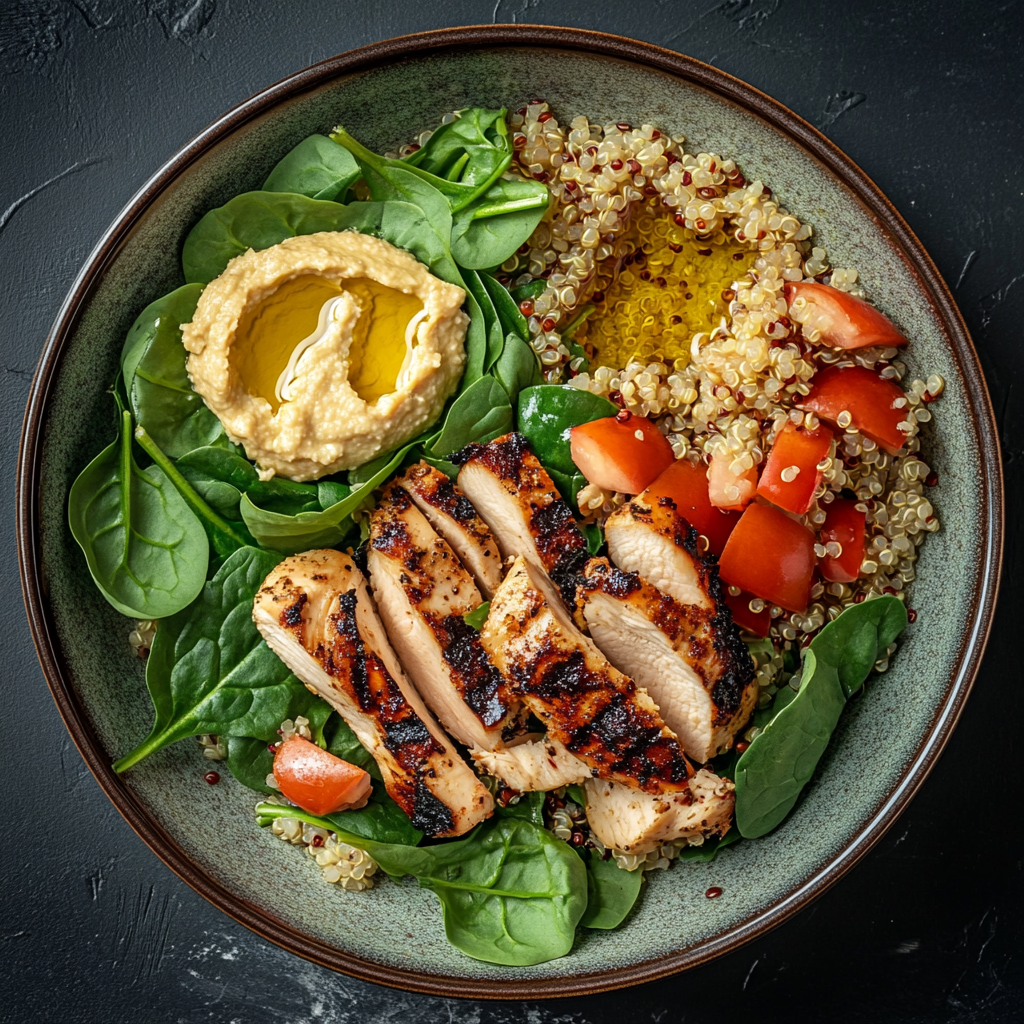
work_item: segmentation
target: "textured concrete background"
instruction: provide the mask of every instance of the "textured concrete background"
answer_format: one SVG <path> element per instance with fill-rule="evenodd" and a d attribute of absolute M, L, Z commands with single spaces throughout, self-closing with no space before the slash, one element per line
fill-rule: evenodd
<path fill-rule="evenodd" d="M 382 38 L 435 27 L 495 21 L 575 25 L 638 37 L 700 58 L 768 92 L 823 130 L 879 183 L 924 242 L 956 294 L 981 355 L 1002 429 L 1008 488 L 1007 586 L 978 685 L 947 751 L 906 814 L 862 864 L 815 904 L 767 936 L 702 969 L 641 988 L 583 1000 L 486 1004 L 406 995 L 334 975 L 280 951 L 221 915 L 164 868 L 106 801 L 68 737 L 42 679 L 17 595 L 12 484 L 7 484 L 0 523 L 3 577 L 13 604 L 0 624 L 6 767 L 0 955 L 4 1020 L 15 1022 L 307 1022 L 454 1021 L 478 1024 L 599 1024 L 614 1021 L 705 1021 L 740 1016 L 779 1020 L 988 1022 L 1024 1019 L 1019 750 L 1024 697 L 1017 639 L 1022 530 L 1024 253 L 1024 178 L 1020 164 L 1024 105 L 1024 4 L 906 0 L 902 4 L 729 0 L 570 3 L 550 0 L 274 2 L 270 0 L 0 0 L 0 392 L 3 478 L 12 482 L 21 417 L 35 364 L 62 297 L 105 226 L 165 159 L 228 107 L 305 64 Z"/>

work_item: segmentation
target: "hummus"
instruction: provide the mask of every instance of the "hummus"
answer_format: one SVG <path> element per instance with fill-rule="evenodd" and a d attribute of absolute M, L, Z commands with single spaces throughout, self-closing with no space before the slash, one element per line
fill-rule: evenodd
<path fill-rule="evenodd" d="M 192 321 L 181 328 L 191 383 L 223 425 L 231 440 L 242 446 L 266 479 L 276 474 L 301 482 L 355 467 L 414 438 L 435 420 L 463 374 L 468 317 L 460 309 L 466 295 L 462 289 L 438 279 L 411 255 L 380 239 L 354 232 L 323 232 L 291 238 L 259 252 L 251 250 L 231 261 L 223 273 L 204 289 Z"/>

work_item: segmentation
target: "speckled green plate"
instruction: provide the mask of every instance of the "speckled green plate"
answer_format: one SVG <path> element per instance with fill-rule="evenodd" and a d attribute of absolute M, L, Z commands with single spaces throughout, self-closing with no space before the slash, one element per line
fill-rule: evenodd
<path fill-rule="evenodd" d="M 118 809 L 165 863 L 226 913 L 295 953 L 364 979 L 431 993 L 507 998 L 565 995 L 633 984 L 693 966 L 749 940 L 807 903 L 850 868 L 888 828 L 922 781 L 954 727 L 979 663 L 997 590 L 1002 530 L 1002 489 L 996 430 L 978 361 L 952 298 L 919 242 L 870 180 L 811 126 L 756 90 L 696 61 L 648 45 L 582 31 L 512 26 L 432 32 L 359 49 L 302 71 L 235 108 L 176 155 L 135 198 L 98 245 L 61 311 L 35 377 L 24 430 L 18 497 L 20 558 L 29 617 L 45 675 L 70 731 L 94 774 Z M 942 373 L 948 386 L 925 439 L 926 458 L 943 481 L 933 497 L 944 527 L 924 545 L 912 598 L 918 614 L 891 669 L 849 707 L 814 780 L 792 816 L 770 836 L 730 848 L 712 864 L 687 864 L 653 875 L 633 917 L 617 932 L 582 932 L 569 957 L 530 968 L 496 967 L 469 959 L 446 944 L 435 897 L 407 881 L 353 896 L 322 884 L 315 862 L 255 827 L 252 794 L 234 783 L 204 787 L 198 745 L 187 741 L 154 755 L 120 778 L 108 766 L 147 732 L 151 714 L 141 669 L 125 641 L 129 625 L 100 598 L 66 524 L 68 486 L 112 429 L 108 388 L 126 331 L 146 303 L 182 283 L 179 255 L 184 236 L 204 211 L 259 185 L 275 162 L 302 137 L 341 122 L 376 150 L 392 148 L 460 106 L 518 106 L 535 95 L 547 98 L 559 115 L 652 124 L 688 136 L 688 151 L 713 150 L 737 160 L 747 177 L 765 179 L 788 208 L 812 225 L 836 265 L 857 267 L 871 293 L 913 340 L 906 355 L 913 376 Z M 713 883 L 724 891 L 716 901 L 702 895 Z"/>

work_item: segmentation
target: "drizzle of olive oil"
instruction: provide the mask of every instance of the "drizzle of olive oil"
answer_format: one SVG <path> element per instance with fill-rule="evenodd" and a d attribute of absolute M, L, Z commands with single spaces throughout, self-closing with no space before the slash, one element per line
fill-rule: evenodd
<path fill-rule="evenodd" d="M 369 404 L 394 390 L 408 351 L 406 335 L 409 324 L 423 309 L 420 299 L 366 278 L 350 279 L 339 283 L 311 274 L 302 275 L 284 283 L 240 318 L 232 351 L 235 369 L 248 394 L 266 399 L 275 413 L 281 404 L 276 394 L 278 382 L 296 346 L 317 330 L 322 306 L 347 291 L 356 299 L 361 311 L 355 325 L 349 353 L 349 383 L 361 398 Z"/>
<path fill-rule="evenodd" d="M 368 278 L 346 280 L 342 286 L 359 301 L 362 312 L 355 326 L 349 357 L 350 366 L 349 383 L 366 403 L 374 402 L 384 395 L 395 391 L 397 379 L 405 361 L 408 350 L 406 335 L 409 324 L 424 308 L 418 296 L 409 295 Z"/>
<path fill-rule="evenodd" d="M 599 270 L 593 288 L 601 297 L 596 310 L 576 336 L 585 347 L 594 366 L 624 367 L 631 362 L 665 362 L 678 368 L 688 362 L 693 334 L 712 330 L 727 315 L 732 283 L 743 276 L 756 259 L 757 251 L 735 242 L 720 231 L 710 239 L 698 238 L 695 233 L 676 224 L 672 214 L 653 199 L 639 208 L 624 238 L 630 253 L 606 271 Z"/>

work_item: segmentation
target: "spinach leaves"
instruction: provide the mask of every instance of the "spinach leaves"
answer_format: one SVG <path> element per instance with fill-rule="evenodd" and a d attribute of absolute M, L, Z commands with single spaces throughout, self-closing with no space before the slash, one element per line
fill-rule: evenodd
<path fill-rule="evenodd" d="M 563 498 L 572 503 L 585 481 L 571 458 L 570 431 L 574 426 L 616 414 L 619 408 L 607 399 L 568 385 L 544 385 L 525 389 L 519 395 L 517 411 L 518 430 L 526 436 L 538 458 L 549 472 Z"/>
<path fill-rule="evenodd" d="M 420 885 L 435 892 L 441 904 L 446 935 L 454 946 L 475 959 L 510 966 L 532 965 L 561 957 L 571 950 L 577 926 L 587 906 L 586 867 L 572 848 L 526 818 L 517 816 L 496 816 L 476 828 L 468 837 L 423 848 L 378 842 L 341 830 L 338 838 L 369 853 L 387 874 L 397 877 L 414 874 Z M 276 817 L 290 816 L 339 831 L 330 818 L 320 820 L 279 804 L 263 803 L 256 806 L 257 823 L 268 826 Z"/>
<path fill-rule="evenodd" d="M 341 200 L 347 191 L 361 176 L 359 166 L 348 151 L 325 136 L 314 134 L 301 141 L 276 165 L 264 183 L 262 191 L 300 194 L 316 200 Z"/>
<path fill-rule="evenodd" d="M 847 698 L 863 684 L 874 664 L 907 624 L 906 610 L 898 598 L 885 596 L 848 607 L 837 619 L 822 629 L 805 651 L 799 688 L 785 687 L 776 698 L 773 717 L 741 756 L 736 764 L 736 825 L 742 837 L 757 838 L 774 829 L 787 816 L 816 767 L 837 724 Z"/>
<path fill-rule="evenodd" d="M 586 928 L 608 930 L 619 927 L 637 900 L 641 887 L 643 874 L 640 870 L 628 871 L 619 868 L 614 858 L 602 859 L 602 854 L 596 850 L 588 850 L 586 862 L 588 897 L 587 908 L 580 922 Z"/>
<path fill-rule="evenodd" d="M 209 546 L 203 526 L 158 465 L 140 469 L 132 452 L 132 421 L 130 411 L 121 408 L 118 438 L 87 465 L 72 485 L 69 497 L 69 526 L 84 554 L 93 580 L 110 604 L 123 614 L 140 618 L 161 618 L 179 612 L 195 599 L 205 582 L 209 560 Z"/>
<path fill-rule="evenodd" d="M 147 306 L 128 333 L 122 355 L 122 375 L 135 421 L 149 433 L 164 452 L 172 458 L 177 458 L 196 448 L 209 445 L 225 437 L 222 425 L 191 386 L 186 370 L 187 353 L 182 343 L 181 325 L 192 320 L 202 288 L 198 284 L 183 286 Z"/>
<path fill-rule="evenodd" d="M 247 546 L 234 552 L 205 586 L 194 604 L 160 622 L 147 664 L 146 682 L 155 708 L 155 720 L 149 737 L 113 765 L 120 773 L 171 742 L 202 733 L 248 737 L 266 742 L 274 738 L 282 720 L 304 714 L 318 732 L 332 709 L 323 701 L 308 691 L 268 647 L 251 620 L 252 603 L 259 586 L 278 561 L 278 555 Z"/>

